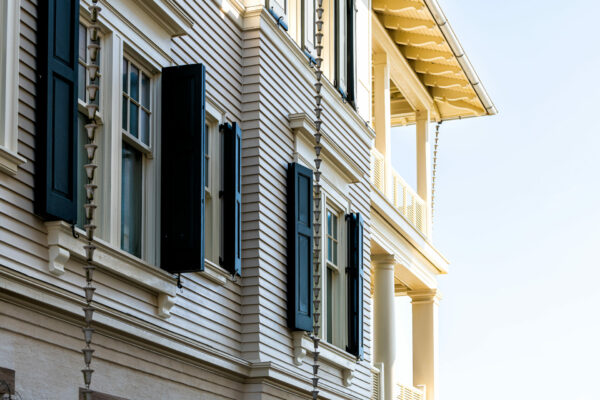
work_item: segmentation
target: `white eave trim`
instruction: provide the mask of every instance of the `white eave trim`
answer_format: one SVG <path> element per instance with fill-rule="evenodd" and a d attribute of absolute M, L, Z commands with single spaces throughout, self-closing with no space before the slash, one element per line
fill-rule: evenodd
<path fill-rule="evenodd" d="M 424 0 L 425 5 L 427 6 L 435 21 L 446 40 L 454 55 L 464 72 L 471 85 L 475 91 L 484 107 L 488 115 L 497 115 L 497 110 L 483 85 L 480 80 L 474 68 L 470 62 L 450 24 L 443 12 L 437 0 Z"/>

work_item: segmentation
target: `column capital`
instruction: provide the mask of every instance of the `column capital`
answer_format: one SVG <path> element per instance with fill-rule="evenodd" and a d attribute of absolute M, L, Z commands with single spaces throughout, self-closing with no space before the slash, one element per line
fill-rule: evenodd
<path fill-rule="evenodd" d="M 431 303 L 433 302 L 438 303 L 442 299 L 442 295 L 439 289 L 422 289 L 420 290 L 410 290 L 407 292 L 408 296 L 412 299 L 412 304 L 421 303 Z"/>
<path fill-rule="evenodd" d="M 397 265 L 398 261 L 398 260 L 394 254 L 374 254 L 376 255 L 371 255 L 371 264 L 375 266 L 376 267 L 385 267 L 387 266 L 393 268 L 396 263 Z"/>

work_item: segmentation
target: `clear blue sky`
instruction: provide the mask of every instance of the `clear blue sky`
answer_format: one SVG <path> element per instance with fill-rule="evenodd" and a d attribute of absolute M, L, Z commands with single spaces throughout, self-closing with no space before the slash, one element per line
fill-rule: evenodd
<path fill-rule="evenodd" d="M 600 114 L 597 99 L 600 87 L 600 5 L 591 1 L 514 1 L 439 0 L 461 43 L 500 112 L 498 116 L 443 123 L 441 132 L 434 242 L 451 261 L 450 274 L 439 278 L 444 297 L 440 309 L 441 400 L 567 400 L 599 400 L 600 392 L 598 384 L 600 369 L 600 212 Z"/>

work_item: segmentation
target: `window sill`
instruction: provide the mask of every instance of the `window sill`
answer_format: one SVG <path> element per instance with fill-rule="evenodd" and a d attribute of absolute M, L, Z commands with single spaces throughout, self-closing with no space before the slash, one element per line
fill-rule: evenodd
<path fill-rule="evenodd" d="M 354 377 L 357 361 L 356 357 L 324 341 L 319 341 L 319 358 L 330 364 L 334 365 L 342 370 L 342 375 L 343 385 L 347 387 L 350 386 Z M 313 356 L 313 342 L 305 331 L 292 331 L 293 342 L 294 362 L 297 365 L 301 365 L 308 356 Z"/>
<path fill-rule="evenodd" d="M 227 280 L 231 278 L 231 274 L 227 271 L 218 265 L 207 259 L 205 259 L 205 267 L 204 271 L 199 272 L 200 275 L 213 282 L 219 285 L 223 286 L 226 284 Z"/>
<path fill-rule="evenodd" d="M 4 146 L 0 145 L 0 171 L 4 172 L 11 175 L 16 175 L 19 166 L 25 163 L 27 161 L 15 152 L 11 151 Z"/>
<path fill-rule="evenodd" d="M 138 284 L 151 290 L 157 294 L 157 315 L 164 319 L 170 317 L 170 312 L 176 301 L 177 289 L 175 276 L 147 263 L 140 259 L 112 246 L 101 239 L 93 239 L 97 248 L 94 254 L 94 263 L 100 268 L 111 272 L 127 280 Z M 49 272 L 58 276 L 64 274 L 64 266 L 71 257 L 85 263 L 85 251 L 83 246 L 86 244 L 85 233 L 76 227 L 79 238 L 75 238 L 72 234 L 71 225 L 63 221 L 45 222 L 48 233 L 49 261 L 48 266 Z"/>

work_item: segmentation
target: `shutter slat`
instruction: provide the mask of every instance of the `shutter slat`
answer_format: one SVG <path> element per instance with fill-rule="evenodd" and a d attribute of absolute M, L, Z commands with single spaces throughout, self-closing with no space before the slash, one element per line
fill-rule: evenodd
<path fill-rule="evenodd" d="M 224 197 L 223 204 L 224 202 L 223 219 L 224 223 L 223 230 L 223 258 L 222 266 L 233 274 L 241 275 L 241 147 L 242 133 L 240 127 L 236 122 L 231 125 L 227 124 L 222 125 L 224 137 L 224 188 L 223 193 Z"/>
<path fill-rule="evenodd" d="M 361 360 L 364 354 L 363 345 L 363 273 L 363 223 L 362 216 L 358 213 L 346 215 L 348 230 L 348 266 L 347 270 L 348 294 L 348 342 L 347 351 L 352 354 L 356 355 Z"/>
<path fill-rule="evenodd" d="M 36 138 L 35 212 L 46 219 L 60 219 L 70 222 L 75 222 L 77 213 L 77 125 L 77 94 L 78 70 L 77 53 L 79 10 L 79 0 L 48 0 L 39 3 L 38 60 L 39 86 L 40 90 L 36 110 L 38 120 Z"/>
<path fill-rule="evenodd" d="M 288 179 L 287 183 L 288 189 L 288 280 L 288 324 L 291 329 L 296 330 L 312 331 L 312 308 L 313 286 L 312 272 L 313 260 L 313 228 L 312 215 L 313 193 L 312 171 L 307 168 L 296 163 L 290 163 L 288 167 Z"/>
<path fill-rule="evenodd" d="M 204 233 L 205 183 L 204 173 L 205 97 L 205 67 L 200 64 L 164 68 L 162 74 L 161 191 L 161 268 L 173 273 L 199 271 L 204 271 Z"/>

